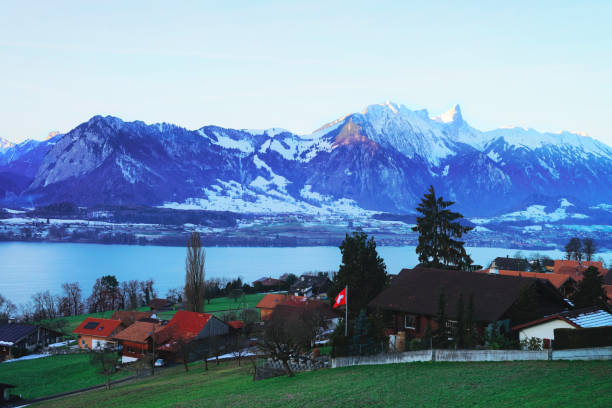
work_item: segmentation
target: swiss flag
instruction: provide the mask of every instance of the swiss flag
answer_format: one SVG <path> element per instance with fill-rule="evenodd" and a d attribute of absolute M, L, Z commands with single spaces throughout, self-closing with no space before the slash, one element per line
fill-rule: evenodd
<path fill-rule="evenodd" d="M 333 308 L 336 308 L 342 305 L 346 305 L 346 288 L 345 288 L 337 295 Z"/>

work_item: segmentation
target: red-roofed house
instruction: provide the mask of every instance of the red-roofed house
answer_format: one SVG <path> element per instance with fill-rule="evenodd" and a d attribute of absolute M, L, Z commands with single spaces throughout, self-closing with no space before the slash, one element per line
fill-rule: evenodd
<path fill-rule="evenodd" d="M 569 298 L 574 292 L 576 288 L 576 282 L 571 275 L 550 273 L 528 272 L 509 270 L 501 270 L 493 268 L 486 269 L 475 271 L 477 273 L 484 273 L 501 275 L 506 276 L 512 276 L 543 279 L 548 280 L 565 298 Z"/>
<path fill-rule="evenodd" d="M 75 330 L 74 328 L 73 333 L 78 335 L 78 344 L 80 348 L 86 348 L 91 349 L 102 348 L 115 345 L 113 337 L 118 331 L 121 324 L 121 320 L 87 317 Z"/>
<path fill-rule="evenodd" d="M 176 342 L 180 339 L 189 342 L 219 336 L 226 336 L 229 332 L 229 326 L 217 318 L 210 314 L 185 311 L 177 311 L 171 320 L 160 330 L 156 334 L 156 340 L 159 345 L 157 349 L 161 354 L 170 359 L 175 359 L 174 354 L 176 351 Z"/>
<path fill-rule="evenodd" d="M 306 298 L 301 296 L 294 296 L 283 294 L 266 294 L 258 303 L 255 307 L 260 310 L 261 320 L 268 320 L 270 316 L 276 307 L 281 304 L 286 305 L 298 304 L 306 302 Z"/>
<path fill-rule="evenodd" d="M 608 270 L 604 268 L 602 262 L 594 261 L 581 261 L 581 262 L 574 260 L 555 260 L 554 263 L 553 272 L 556 274 L 561 274 L 571 276 L 574 280 L 578 282 L 582 280 L 584 271 L 589 267 L 592 266 L 598 269 L 601 275 L 607 275 Z"/>

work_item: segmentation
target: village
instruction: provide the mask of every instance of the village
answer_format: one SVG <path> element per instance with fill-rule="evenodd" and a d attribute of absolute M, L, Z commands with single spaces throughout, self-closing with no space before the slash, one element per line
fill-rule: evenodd
<path fill-rule="evenodd" d="M 188 299 L 174 292 L 170 298 L 151 298 L 148 303 L 133 310 L 99 310 L 88 315 L 72 317 L 73 328 L 15 321 L 9 315 L 0 329 L 0 358 L 7 361 L 0 366 L 0 378 L 5 404 L 19 404 L 29 399 L 22 384 L 11 382 L 2 369 L 22 361 L 30 363 L 61 357 L 87 355 L 108 390 L 128 375 L 137 378 L 160 375 L 171 367 L 183 367 L 186 373 L 192 364 L 219 365 L 222 360 L 253 367 L 252 377 L 256 380 L 308 371 L 366 364 L 381 364 L 422 361 L 483 361 L 612 359 L 612 316 L 609 303 L 590 302 L 578 296 L 593 276 L 600 277 L 607 302 L 612 298 L 612 276 L 599 261 L 568 259 L 558 260 L 499 257 L 485 268 L 471 272 L 418 266 L 386 276 L 387 284 L 364 287 L 366 281 L 339 282 L 343 270 L 334 275 L 310 273 L 299 276 L 263 277 L 250 285 L 228 284 L 225 289 L 211 289 L 203 309 L 210 310 L 210 302 L 223 301 L 223 310 L 195 312 Z M 361 240 L 356 232 L 350 239 Z M 44 399 L 47 395 L 30 394 Z"/>

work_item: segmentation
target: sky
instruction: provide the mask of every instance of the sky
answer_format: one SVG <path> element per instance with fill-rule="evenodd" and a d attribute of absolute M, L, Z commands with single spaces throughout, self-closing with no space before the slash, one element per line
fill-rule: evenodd
<path fill-rule="evenodd" d="M 102 2 L 24 1 L 3 0 L 0 11 L 0 137 L 16 142 L 29 138 L 43 138 L 51 131 L 66 132 L 97 114 L 117 116 L 125 120 L 142 120 L 148 123 L 167 122 L 193 129 L 210 124 L 235 128 L 282 127 L 297 133 L 310 133 L 321 125 L 374 103 L 393 101 L 414 109 L 427 108 L 432 116 L 440 114 L 459 102 L 465 120 L 477 129 L 486 130 L 509 125 L 532 127 L 542 131 L 579 130 L 612 145 L 611 103 L 612 99 L 612 1 L 425 2 L 421 1 L 218 1 L 170 2 L 106 1 Z"/>

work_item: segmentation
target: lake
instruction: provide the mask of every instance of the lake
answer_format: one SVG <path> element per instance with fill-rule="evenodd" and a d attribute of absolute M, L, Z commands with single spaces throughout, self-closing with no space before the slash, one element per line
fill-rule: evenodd
<path fill-rule="evenodd" d="M 49 289 L 54 294 L 61 293 L 61 283 L 78 281 L 87 297 L 97 277 L 108 274 L 114 274 L 119 281 L 135 279 L 142 280 L 153 278 L 159 295 L 164 296 L 168 289 L 184 286 L 184 264 L 186 249 L 181 247 L 136 246 L 62 243 L 39 243 L 5 242 L 0 244 L 0 294 L 17 304 L 27 302 L 33 293 Z M 300 274 L 305 272 L 337 270 L 341 262 L 341 255 L 338 247 L 297 247 L 293 248 L 261 247 L 212 247 L 206 249 L 206 277 L 220 277 L 233 278 L 239 276 L 248 283 L 263 276 L 277 277 L 284 273 Z M 379 254 L 385 261 L 389 273 L 397 274 L 403 267 L 411 267 L 418 263 L 414 246 L 399 247 L 378 247 Z M 476 264 L 487 265 L 497 256 L 514 255 L 518 250 L 495 248 L 467 248 Z M 563 257 L 563 251 L 528 251 L 522 250 L 523 257 L 535 253 L 545 254 L 553 258 Z M 612 259 L 612 253 L 602 254 L 606 260 Z"/>

